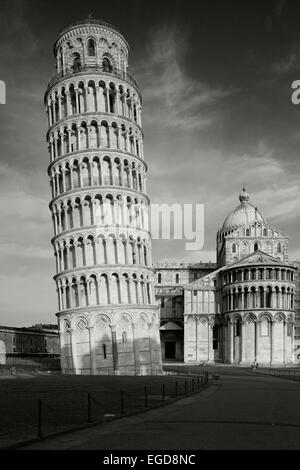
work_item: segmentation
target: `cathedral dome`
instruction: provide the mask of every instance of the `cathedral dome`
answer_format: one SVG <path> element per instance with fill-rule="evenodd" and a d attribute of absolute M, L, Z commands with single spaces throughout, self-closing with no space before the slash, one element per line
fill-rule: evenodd
<path fill-rule="evenodd" d="M 265 219 L 255 206 L 249 203 L 250 195 L 246 192 L 246 188 L 244 187 L 241 194 L 239 195 L 240 205 L 235 208 L 227 217 L 225 220 L 221 230 L 223 232 L 229 231 L 238 227 L 247 226 L 256 221 L 266 223 Z"/>

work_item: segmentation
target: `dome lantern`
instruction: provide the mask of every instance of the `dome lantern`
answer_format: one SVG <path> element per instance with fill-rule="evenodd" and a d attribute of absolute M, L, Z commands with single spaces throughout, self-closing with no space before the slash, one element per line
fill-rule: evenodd
<path fill-rule="evenodd" d="M 246 190 L 246 186 L 244 183 L 243 187 L 242 192 L 241 194 L 240 192 L 239 199 L 241 203 L 242 204 L 249 201 L 250 197 L 249 193 Z"/>

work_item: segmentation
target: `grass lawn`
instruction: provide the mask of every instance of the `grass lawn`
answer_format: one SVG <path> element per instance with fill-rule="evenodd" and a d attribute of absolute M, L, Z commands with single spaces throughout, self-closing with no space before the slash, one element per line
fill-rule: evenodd
<path fill-rule="evenodd" d="M 194 378 L 194 386 L 191 377 L 186 379 L 177 376 L 135 377 L 91 376 L 33 375 L 16 376 L 0 379 L 0 403 L 1 409 L 0 432 L 0 448 L 12 443 L 36 437 L 38 428 L 38 400 L 42 400 L 42 431 L 44 435 L 65 429 L 88 421 L 88 394 L 90 394 L 90 415 L 92 421 L 104 421 L 111 416 L 121 415 L 121 390 L 123 390 L 124 413 L 144 410 L 146 406 L 145 399 L 145 386 L 147 398 L 147 406 L 150 407 L 163 401 L 163 384 L 165 400 L 184 395 L 186 389 L 188 393 L 198 388 L 198 381 Z"/>

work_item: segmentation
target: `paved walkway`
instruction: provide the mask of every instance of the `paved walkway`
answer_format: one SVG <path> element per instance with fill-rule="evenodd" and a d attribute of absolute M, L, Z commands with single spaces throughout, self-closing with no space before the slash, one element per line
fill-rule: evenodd
<path fill-rule="evenodd" d="M 197 450 L 210 449 L 300 449 L 300 383 L 287 380 L 255 375 L 242 370 L 220 369 L 221 379 L 215 382 L 205 391 L 167 406 L 132 417 L 125 418 L 87 429 L 47 439 L 22 449 L 44 449 L 131 450 L 182 450 L 193 449 Z"/>

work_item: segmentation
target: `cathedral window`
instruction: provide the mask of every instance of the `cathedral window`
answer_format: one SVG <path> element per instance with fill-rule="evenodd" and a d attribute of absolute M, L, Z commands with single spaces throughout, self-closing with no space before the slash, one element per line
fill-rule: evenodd
<path fill-rule="evenodd" d="M 250 228 L 246 229 L 246 236 L 250 236 L 250 229 L 248 229 Z"/>
<path fill-rule="evenodd" d="M 232 246 L 232 253 L 236 253 L 237 251 L 236 245 L 235 242 Z"/>
<path fill-rule="evenodd" d="M 259 250 L 259 246 L 258 243 L 255 243 L 254 246 L 254 252 L 258 251 Z"/>
<path fill-rule="evenodd" d="M 272 308 L 272 291 L 270 287 L 268 287 L 266 293 L 266 308 Z"/>
<path fill-rule="evenodd" d="M 158 284 L 161 284 L 162 280 L 161 273 L 159 273 L 158 276 Z"/>
<path fill-rule="evenodd" d="M 179 274 L 176 274 L 176 284 L 180 283 L 179 282 Z"/>
<path fill-rule="evenodd" d="M 241 321 L 239 320 L 237 320 L 235 326 L 235 336 L 238 337 L 241 335 Z"/>
<path fill-rule="evenodd" d="M 88 54 L 89 56 L 93 56 L 93 58 L 96 54 L 95 53 L 95 41 L 93 39 L 89 39 L 88 44 Z"/>
<path fill-rule="evenodd" d="M 106 344 L 103 344 L 102 346 L 103 358 L 106 359 L 107 359 L 107 355 Z"/>
<path fill-rule="evenodd" d="M 258 292 L 259 290 L 259 306 L 260 308 L 264 308 L 265 307 L 264 302 L 264 291 L 263 287 L 259 287 Z"/>
<path fill-rule="evenodd" d="M 282 247 L 280 243 L 278 243 L 277 248 L 277 253 L 280 253 L 278 254 L 282 253 Z"/>
<path fill-rule="evenodd" d="M 218 329 L 217 325 L 214 325 L 213 328 L 213 350 L 217 350 L 218 348 Z"/>
<path fill-rule="evenodd" d="M 127 333 L 125 330 L 122 334 L 122 341 L 124 345 L 127 341 Z"/>
<path fill-rule="evenodd" d="M 266 227 L 263 231 L 263 236 L 267 236 L 267 230 Z"/>

